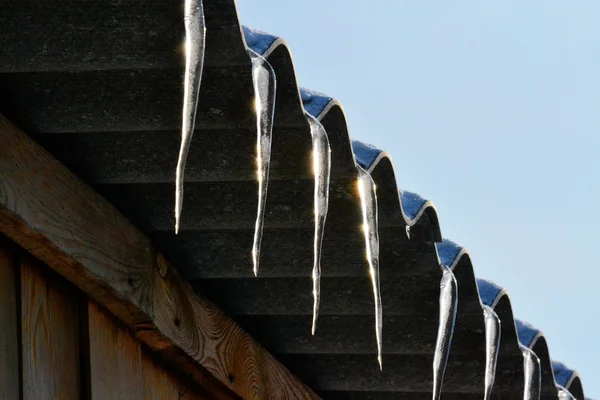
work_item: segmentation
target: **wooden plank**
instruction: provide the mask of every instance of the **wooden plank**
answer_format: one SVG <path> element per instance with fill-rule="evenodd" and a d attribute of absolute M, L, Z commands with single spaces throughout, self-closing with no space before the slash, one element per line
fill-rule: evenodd
<path fill-rule="evenodd" d="M 23 253 L 21 257 L 21 305 L 22 317 L 21 322 L 23 385 L 23 400 L 66 399 L 80 399 L 80 377 L 78 321 L 78 297 L 65 280 L 43 266 L 29 255 Z"/>
<path fill-rule="evenodd" d="M 179 394 L 181 389 L 184 393 L 187 389 L 184 387 L 180 389 L 178 383 L 162 368 L 152 359 L 147 354 L 143 354 L 142 362 L 144 385 L 144 399 L 151 400 L 179 400 Z"/>
<path fill-rule="evenodd" d="M 38 145 L 4 118 L 0 118 L 0 230 L 19 244 L 78 286 L 129 326 L 142 341 L 190 375 L 199 385 L 224 398 L 234 397 L 223 385 L 245 399 L 285 398 L 310 399 L 319 397 L 259 345 L 244 331 L 212 303 L 194 293 L 190 287 L 153 247 L 150 241 L 101 197 L 78 179 Z"/>
<path fill-rule="evenodd" d="M 144 383 L 144 399 L 149 400 L 194 400 L 198 399 L 207 400 L 214 399 L 214 397 L 208 393 L 203 392 L 201 388 L 198 388 L 191 384 L 185 382 L 174 375 L 166 371 L 162 365 L 153 358 L 142 348 L 142 371 Z"/>
<path fill-rule="evenodd" d="M 20 399 L 19 352 L 18 331 L 19 327 L 18 322 L 18 316 L 16 282 L 15 277 L 17 267 L 14 256 L 14 251 L 12 244 L 4 237 L 0 234 L 0 354 L 0 399 L 13 400 Z"/>
<path fill-rule="evenodd" d="M 140 341 L 136 338 L 125 328 L 115 321 L 113 316 L 92 301 L 88 303 L 88 321 L 90 364 L 90 383 L 91 399 L 128 399 L 165 400 L 191 400 L 200 399 L 207 400 L 215 397 L 205 393 L 199 396 L 197 387 L 187 384 L 169 372 L 145 351 Z"/>
<path fill-rule="evenodd" d="M 90 382 L 91 400 L 113 399 L 117 400 L 142 399 L 142 386 L 141 343 L 126 330 L 117 326 L 107 312 L 92 302 L 89 302 L 88 310 L 89 330 L 90 374 Z"/>

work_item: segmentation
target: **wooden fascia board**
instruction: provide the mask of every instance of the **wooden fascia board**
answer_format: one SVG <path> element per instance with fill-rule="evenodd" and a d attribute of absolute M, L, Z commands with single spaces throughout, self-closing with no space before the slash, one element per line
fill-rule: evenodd
<path fill-rule="evenodd" d="M 233 321 L 212 303 L 196 294 L 177 272 L 154 248 L 149 238 L 143 234 L 110 204 L 25 134 L 0 115 L 0 231 L 76 285 L 109 310 L 130 328 L 138 338 L 193 378 L 199 384 L 223 398 L 266 399 L 314 399 L 319 397 L 257 343 Z"/>

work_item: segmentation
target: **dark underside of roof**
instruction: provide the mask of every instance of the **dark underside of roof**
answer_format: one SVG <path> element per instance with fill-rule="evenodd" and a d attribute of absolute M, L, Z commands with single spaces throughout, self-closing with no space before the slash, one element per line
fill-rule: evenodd
<path fill-rule="evenodd" d="M 372 291 L 365 254 L 355 160 L 342 108 L 333 99 L 317 116 L 328 132 L 332 150 L 331 200 L 324 241 L 321 311 L 316 335 L 311 337 L 313 233 L 313 184 L 311 158 L 311 138 L 288 47 L 283 41 L 271 43 L 265 55 L 277 75 L 277 95 L 268 199 L 259 278 L 252 275 L 251 250 L 257 203 L 255 171 L 256 126 L 250 60 L 233 0 L 206 0 L 207 48 L 196 131 L 188 159 L 181 234 L 173 234 L 174 173 L 179 149 L 183 84 L 183 2 L 151 0 L 91 1 L 52 1 L 6 1 L 0 9 L 0 111 L 105 197 L 144 232 L 200 293 L 215 302 L 284 364 L 324 397 L 334 399 L 427 399 L 431 398 L 433 352 L 436 340 L 441 269 L 436 242 L 442 242 L 435 209 L 424 202 L 413 216 L 410 239 L 406 235 L 407 217 L 390 160 L 384 154 L 368 167 L 378 188 L 381 250 L 380 260 L 383 307 L 383 372 L 377 364 Z M 483 399 L 485 361 L 484 324 L 480 296 L 468 254 L 458 249 L 450 258 L 459 287 L 459 308 L 444 386 L 444 399 Z M 523 361 L 508 296 L 496 297 L 494 307 L 502 322 L 502 340 L 493 398 L 520 399 L 523 393 Z M 544 338 L 532 345 L 543 364 L 542 399 L 558 399 L 548 352 Z M 584 398 L 578 377 L 567 383 L 576 398 Z"/>

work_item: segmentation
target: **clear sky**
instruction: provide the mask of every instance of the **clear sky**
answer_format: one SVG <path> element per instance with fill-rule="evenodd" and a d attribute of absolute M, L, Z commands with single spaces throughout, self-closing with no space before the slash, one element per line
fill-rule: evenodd
<path fill-rule="evenodd" d="M 596 251 L 599 244 L 600 210 L 597 205 L 600 189 L 600 0 L 559 1 L 456 1 L 436 2 L 389 0 L 367 1 L 346 0 L 237 0 L 240 17 L 244 24 L 285 38 L 290 45 L 300 85 L 338 98 L 344 106 L 352 137 L 377 145 L 392 154 L 400 187 L 435 201 L 444 235 L 470 250 L 478 277 L 488 278 L 509 289 L 516 316 L 531 323 L 546 334 L 552 356 L 579 370 L 588 396 L 600 397 L 600 350 L 597 331 L 600 327 L 600 268 Z"/>

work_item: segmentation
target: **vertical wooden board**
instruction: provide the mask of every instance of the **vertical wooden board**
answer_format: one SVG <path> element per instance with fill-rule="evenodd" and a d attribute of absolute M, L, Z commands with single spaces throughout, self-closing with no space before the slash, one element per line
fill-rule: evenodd
<path fill-rule="evenodd" d="M 117 325 L 107 311 L 90 301 L 88 305 L 90 366 L 90 388 L 92 400 L 132 400 L 143 399 L 141 343 L 125 329 Z"/>
<path fill-rule="evenodd" d="M 78 304 L 81 298 L 70 284 L 27 254 L 22 253 L 21 262 L 21 315 L 23 394 L 23 400 L 65 399 L 80 399 L 80 366 Z"/>
<path fill-rule="evenodd" d="M 143 351 L 142 362 L 144 385 L 144 400 L 211 400 L 215 398 L 210 394 L 203 392 L 203 389 L 199 388 L 192 382 L 187 383 L 176 375 L 168 372 L 162 364 L 154 360 L 146 351 Z"/>
<path fill-rule="evenodd" d="M 177 382 L 158 364 L 144 352 L 142 363 L 144 384 L 144 400 L 179 400 L 179 389 Z"/>
<path fill-rule="evenodd" d="M 20 395 L 19 360 L 18 326 L 17 295 L 15 275 L 17 269 L 14 256 L 12 244 L 5 238 L 0 235 L 0 399 L 5 400 L 18 400 Z"/>

